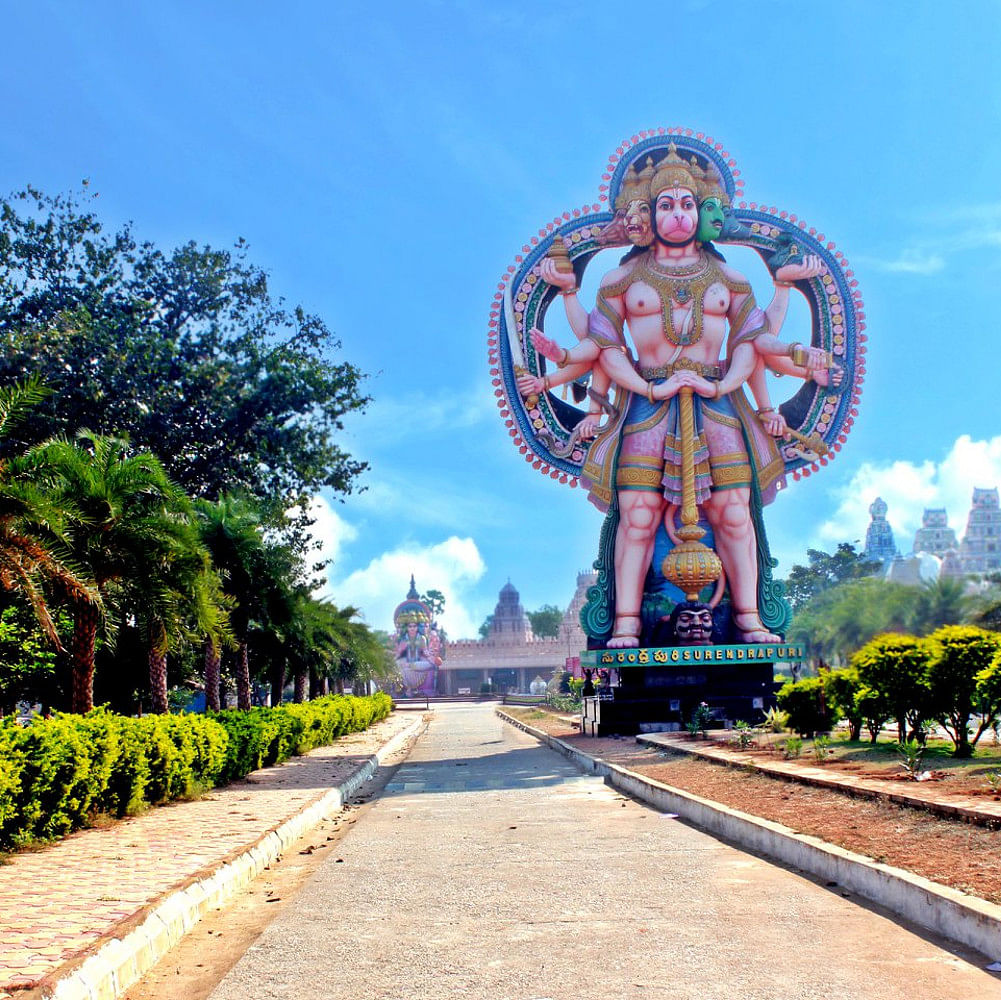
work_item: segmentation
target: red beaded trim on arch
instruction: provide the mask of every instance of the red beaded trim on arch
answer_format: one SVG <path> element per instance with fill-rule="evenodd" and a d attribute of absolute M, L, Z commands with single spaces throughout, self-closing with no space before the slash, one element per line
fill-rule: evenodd
<path fill-rule="evenodd" d="M 498 408 L 514 444 L 527 461 L 544 474 L 574 488 L 579 486 L 578 479 L 551 467 L 534 453 L 525 442 L 511 417 L 511 408 L 500 377 L 498 343 L 499 321 L 504 288 L 518 268 L 511 264 L 502 275 L 494 295 L 488 326 L 488 356 L 489 370 Z M 564 220 L 569 221 L 572 213 L 564 213 L 562 221 L 559 217 L 547 227 L 550 232 Z M 523 259 L 520 255 L 515 258 L 516 263 L 521 263 Z M 593 205 L 594 212 L 600 211 L 599 205 Z M 525 253 L 531 251 L 527 245 L 522 248 Z M 532 244 L 537 244 L 538 238 L 532 237 Z M 573 215 L 579 218 L 580 212 L 574 210 Z M 584 206 L 581 211 L 587 212 L 590 206 Z M 545 235 L 546 231 L 540 229 L 540 235 Z"/>

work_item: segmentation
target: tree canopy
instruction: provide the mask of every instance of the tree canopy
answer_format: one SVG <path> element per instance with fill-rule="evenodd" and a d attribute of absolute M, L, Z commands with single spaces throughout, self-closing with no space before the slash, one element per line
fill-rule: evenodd
<path fill-rule="evenodd" d="M 879 567 L 881 563 L 867 560 L 863 553 L 857 552 L 853 543 L 841 542 L 833 554 L 815 549 L 807 549 L 808 565 L 794 564 L 785 583 L 785 595 L 795 613 L 819 593 L 845 582 L 871 576 Z"/>
<path fill-rule="evenodd" d="M 52 197 L 30 188 L 0 202 L 0 385 L 35 375 L 54 391 L 38 408 L 30 430 L 36 440 L 86 427 L 99 434 L 128 435 L 135 449 L 156 451 L 171 478 L 190 495 L 214 498 L 224 491 L 267 497 L 283 509 L 324 487 L 350 493 L 366 463 L 353 460 L 336 442 L 344 416 L 369 402 L 360 387 L 365 376 L 353 365 L 335 358 L 340 344 L 320 318 L 272 296 L 265 271 L 247 261 L 247 245 L 241 240 L 229 251 L 189 243 L 168 252 L 136 239 L 129 225 L 109 234 L 91 209 L 91 193 Z"/>

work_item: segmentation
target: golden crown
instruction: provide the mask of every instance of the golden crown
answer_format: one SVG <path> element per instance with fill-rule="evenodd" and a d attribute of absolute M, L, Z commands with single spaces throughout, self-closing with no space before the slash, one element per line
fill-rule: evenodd
<path fill-rule="evenodd" d="M 678 153 L 676 145 L 672 142 L 669 147 L 667 156 L 662 159 L 657 166 L 651 185 L 650 194 L 654 198 L 666 189 L 683 188 L 700 195 L 704 174 L 692 157 L 698 174 L 693 172 L 693 164 L 685 161 Z"/>
<path fill-rule="evenodd" d="M 714 166 L 708 163 L 704 175 L 704 181 L 703 188 L 700 194 L 700 201 L 715 197 L 725 206 L 729 207 L 729 197 L 723 185 L 720 177 Z"/>
<path fill-rule="evenodd" d="M 646 164 L 641 171 L 637 171 L 635 161 L 627 171 L 618 195 L 615 200 L 614 206 L 616 210 L 624 209 L 633 201 L 639 200 L 644 201 L 650 201 L 650 181 L 655 172 L 652 157 L 648 156 Z"/>

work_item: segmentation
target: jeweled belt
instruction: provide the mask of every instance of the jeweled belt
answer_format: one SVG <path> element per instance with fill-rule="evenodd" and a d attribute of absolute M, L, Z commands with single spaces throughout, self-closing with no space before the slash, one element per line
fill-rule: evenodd
<path fill-rule="evenodd" d="M 682 358 L 670 364 L 658 367 L 643 367 L 639 369 L 639 373 L 644 380 L 651 381 L 657 379 L 666 379 L 678 371 L 692 371 L 706 378 L 715 379 L 720 379 L 723 373 L 721 365 L 708 365 L 685 358 Z"/>

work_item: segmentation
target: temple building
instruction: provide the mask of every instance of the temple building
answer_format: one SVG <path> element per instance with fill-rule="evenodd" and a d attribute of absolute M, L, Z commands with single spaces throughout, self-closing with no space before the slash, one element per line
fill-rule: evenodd
<path fill-rule="evenodd" d="M 441 695 L 478 694 L 486 684 L 494 691 L 527 693 L 537 676 L 548 682 L 555 669 L 565 667 L 568 659 L 578 656 L 588 643 L 579 621 L 580 610 L 586 599 L 586 590 L 596 582 L 596 573 L 582 571 L 577 577 L 576 588 L 561 622 L 558 636 L 541 638 L 534 635 L 517 590 L 509 581 L 501 589 L 487 636 L 483 640 L 467 639 L 448 642 L 446 655 L 438 672 L 437 693 Z"/>
<path fill-rule="evenodd" d="M 974 488 L 966 532 L 959 549 L 959 558 L 964 574 L 1001 571 L 1001 507 L 998 489 Z"/>
<path fill-rule="evenodd" d="M 881 562 L 884 566 L 891 562 L 899 555 L 894 539 L 892 529 L 885 517 L 889 506 L 878 496 L 875 501 L 870 505 L 869 510 L 871 521 L 866 533 L 864 554 L 867 560 Z"/>
<path fill-rule="evenodd" d="M 913 547 L 915 553 L 926 552 L 939 557 L 943 559 L 950 550 L 954 552 L 958 550 L 958 544 L 954 530 L 949 527 L 946 509 L 942 508 L 924 509 L 922 517 L 922 526 L 916 531 Z"/>

